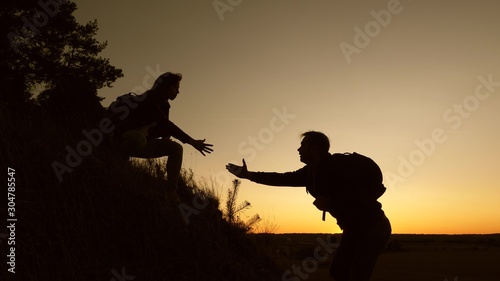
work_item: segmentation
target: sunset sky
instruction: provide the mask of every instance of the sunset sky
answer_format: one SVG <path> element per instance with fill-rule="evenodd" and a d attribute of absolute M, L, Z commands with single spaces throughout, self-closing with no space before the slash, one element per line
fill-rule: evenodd
<path fill-rule="evenodd" d="M 179 96 L 171 104 L 171 120 L 193 137 L 214 144 L 214 154 L 204 157 L 188 145 L 184 146 L 184 168 L 193 170 L 200 179 L 217 182 L 220 194 L 224 195 L 234 179 L 224 168 L 227 162 L 239 164 L 244 157 L 250 170 L 285 172 L 303 167 L 297 152 L 301 133 L 308 130 L 322 131 L 331 138 L 331 152 L 355 151 L 371 157 L 381 166 L 388 191 L 380 200 L 395 233 L 500 233 L 500 16 L 500 2 L 492 0 L 468 1 L 378 0 L 374 1 L 222 0 L 114 1 L 78 0 L 76 18 L 81 24 L 97 18 L 99 28 L 98 39 L 109 43 L 102 55 L 123 71 L 125 76 L 100 92 L 106 106 L 121 94 L 132 91 L 137 93 L 149 88 L 157 76 L 166 71 L 180 72 L 183 76 Z M 248 200 L 253 206 L 243 217 L 255 214 L 278 225 L 278 232 L 328 233 L 341 231 L 332 217 L 322 222 L 321 212 L 312 205 L 313 198 L 302 188 L 279 188 L 260 185 L 243 180 L 239 200 Z"/>

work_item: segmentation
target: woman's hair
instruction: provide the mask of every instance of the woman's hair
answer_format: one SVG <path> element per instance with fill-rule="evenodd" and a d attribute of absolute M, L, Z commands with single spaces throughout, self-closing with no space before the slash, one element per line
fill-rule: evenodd
<path fill-rule="evenodd" d="M 179 73 L 166 72 L 158 77 L 155 81 L 153 86 L 152 87 L 148 92 L 153 93 L 164 93 L 166 89 L 170 86 L 174 85 L 182 80 L 182 75 Z"/>
<path fill-rule="evenodd" d="M 330 145 L 329 138 L 323 133 L 316 131 L 308 131 L 300 135 L 304 138 L 307 137 L 310 144 L 317 148 L 320 153 L 328 153 L 329 151 Z"/>

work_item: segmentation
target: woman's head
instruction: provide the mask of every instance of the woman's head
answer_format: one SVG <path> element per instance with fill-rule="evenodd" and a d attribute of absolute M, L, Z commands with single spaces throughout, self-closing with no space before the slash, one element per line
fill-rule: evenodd
<path fill-rule="evenodd" d="M 149 91 L 155 94 L 159 95 L 167 99 L 172 100 L 176 97 L 179 92 L 180 81 L 182 80 L 182 75 L 179 73 L 166 72 L 158 77 L 155 81 L 153 86 Z"/>

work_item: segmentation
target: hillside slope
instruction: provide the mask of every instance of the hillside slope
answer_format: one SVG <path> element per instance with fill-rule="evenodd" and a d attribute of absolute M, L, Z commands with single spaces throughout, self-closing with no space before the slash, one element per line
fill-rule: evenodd
<path fill-rule="evenodd" d="M 243 229 L 225 221 L 220 210 L 218 199 L 200 188 L 188 177 L 184 177 L 180 186 L 181 202 L 166 196 L 163 167 L 155 165 L 136 165 L 119 159 L 105 143 L 92 147 L 92 154 L 80 160 L 68 158 L 68 147 L 76 150 L 85 138 L 80 129 L 69 129 L 55 126 L 45 118 L 20 118 L 4 111 L 0 117 L 0 127 L 2 134 L 0 148 L 2 165 L 5 171 L 9 167 L 15 170 L 15 215 L 17 219 L 15 233 L 15 274 L 8 272 L 4 261 L 1 266 L 1 280 L 207 280 L 279 280 L 280 274 L 271 260 L 258 252 Z M 62 183 L 58 180 L 51 165 L 56 161 L 67 165 L 69 159 L 75 166 L 62 175 Z M 0 251 L 5 254 L 9 250 L 3 238 Z M 2 209 L 5 219 L 7 207 L 2 201 Z"/>

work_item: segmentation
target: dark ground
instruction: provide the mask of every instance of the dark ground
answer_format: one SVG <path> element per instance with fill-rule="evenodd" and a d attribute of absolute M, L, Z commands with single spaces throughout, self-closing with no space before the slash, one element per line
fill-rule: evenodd
<path fill-rule="evenodd" d="M 372 279 L 374 281 L 500 281 L 500 234 L 484 235 L 418 235 L 394 234 L 385 252 L 381 255 Z M 293 273 L 284 276 L 281 280 L 306 280 L 310 281 L 331 280 L 328 274 L 330 258 L 323 262 L 319 263 L 316 270 L 314 262 L 303 262 L 309 257 L 313 257 L 315 248 L 319 245 L 318 237 L 326 241 L 327 234 L 277 234 L 266 237 L 261 235 L 255 237 L 260 245 L 266 245 L 266 251 L 275 261 L 283 273 L 288 270 L 292 271 L 293 266 L 301 268 L 302 276 Z M 336 240 L 340 242 L 340 235 L 335 235 Z M 322 257 L 327 252 L 320 252 Z"/>

